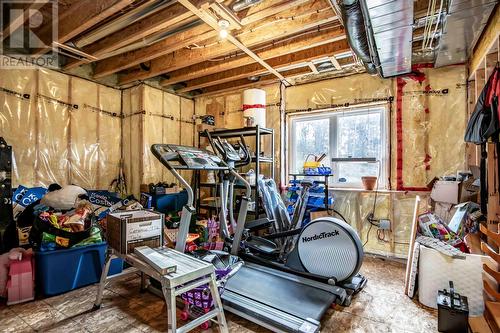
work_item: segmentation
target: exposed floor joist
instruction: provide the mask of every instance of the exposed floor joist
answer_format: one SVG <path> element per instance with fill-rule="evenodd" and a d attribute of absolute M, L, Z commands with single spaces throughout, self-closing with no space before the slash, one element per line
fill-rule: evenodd
<path fill-rule="evenodd" d="M 218 35 L 213 29 L 205 24 L 202 24 L 190 29 L 178 32 L 168 37 L 161 41 L 145 47 L 122 54 L 110 57 L 101 61 L 97 62 L 95 78 L 100 78 L 140 64 L 148 62 L 164 55 L 169 55 L 176 51 Z"/>
<path fill-rule="evenodd" d="M 272 58 L 267 61 L 269 64 L 279 70 L 292 65 L 303 64 L 311 61 L 329 57 L 335 54 L 341 54 L 349 51 L 349 45 L 345 39 L 335 42 L 309 49 Z M 232 80 L 267 74 L 266 70 L 261 67 L 257 64 L 252 64 L 213 74 L 189 81 L 185 82 L 186 87 L 175 91 L 183 93 L 198 89 L 233 81 Z"/>
<path fill-rule="evenodd" d="M 192 16 L 192 13 L 188 11 L 185 7 L 179 4 L 174 4 L 162 10 L 134 23 L 123 29 L 82 48 L 83 52 L 90 54 L 98 58 L 110 52 L 147 37 L 153 34 L 173 27 Z M 67 69 L 73 68 L 84 63 L 84 61 L 72 61 L 64 68 Z M 197 0 L 201 2 L 205 0 Z"/>
<path fill-rule="evenodd" d="M 335 56 L 331 56 L 330 59 L 330 60 L 335 68 L 338 70 L 342 70 L 342 68 L 340 64 L 336 58 Z"/>
<path fill-rule="evenodd" d="M 281 74 L 260 58 L 245 45 L 239 40 L 230 33 L 229 33 L 226 39 L 244 52 L 250 57 L 260 64 L 277 77 L 282 81 L 286 80 Z M 178 0 L 180 4 L 184 6 L 192 12 L 219 33 L 221 29 L 218 24 L 217 20 L 206 12 L 199 9 L 188 0 Z"/>
<path fill-rule="evenodd" d="M 302 35 L 274 43 L 268 47 L 255 53 L 264 60 L 280 56 L 298 52 L 307 49 L 330 43 L 334 43 L 345 38 L 344 30 L 337 27 L 327 26 L 313 31 L 309 31 Z M 251 58 L 244 56 L 240 56 L 235 58 L 226 59 L 219 61 L 208 61 L 197 64 L 174 71 L 168 73 L 169 78 L 161 81 L 160 84 L 163 86 L 168 86 L 180 82 L 188 81 L 240 67 L 254 63 Z"/>
<path fill-rule="evenodd" d="M 58 28 L 58 38 L 57 42 L 64 43 L 87 30 L 102 21 L 121 10 L 133 3 L 135 0 L 102 0 L 98 1 L 92 0 L 81 0 L 73 3 L 69 8 L 59 15 L 57 24 Z M 46 42 L 52 41 L 51 25 L 47 24 L 40 32 L 41 39 Z M 45 53 L 49 50 L 45 49 L 37 53 L 41 54 Z"/>
<path fill-rule="evenodd" d="M 242 79 L 234 81 L 203 89 L 202 90 L 201 94 L 196 95 L 197 97 L 202 96 L 217 94 L 238 89 L 242 89 L 250 87 L 253 87 L 270 84 L 280 82 L 274 75 L 266 75 L 257 82 L 253 82 L 246 79 Z M 294 77 L 310 73 L 309 67 L 303 67 L 286 71 L 281 73 L 285 78 L 289 80 Z"/>
<path fill-rule="evenodd" d="M 295 34 L 301 31 L 307 30 L 320 25 L 335 21 L 337 18 L 333 15 L 328 5 L 323 2 L 316 2 L 304 5 L 307 8 L 302 8 L 296 7 L 278 15 L 267 18 L 261 28 L 248 31 L 244 31 L 238 35 L 239 40 L 247 47 L 251 47 L 280 38 Z M 238 51 L 238 48 L 226 41 L 210 46 L 192 50 L 183 50 L 157 58 L 151 61 L 150 71 L 134 71 L 129 74 L 124 75 L 120 80 L 120 84 L 127 84 L 138 80 L 142 80 L 157 76 L 185 67 L 234 52 Z M 95 73 L 95 77 L 100 78 L 105 70 L 98 62 Z"/>

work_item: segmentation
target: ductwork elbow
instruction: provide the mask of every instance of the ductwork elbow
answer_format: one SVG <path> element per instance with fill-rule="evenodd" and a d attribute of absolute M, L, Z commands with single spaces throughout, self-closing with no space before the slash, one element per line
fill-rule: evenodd
<path fill-rule="evenodd" d="M 376 74 L 378 73 L 376 65 L 373 63 L 368 42 L 368 38 L 365 25 L 365 22 L 359 0 L 343 0 L 341 5 L 343 20 L 347 35 L 348 41 L 352 49 L 363 62 L 366 69 L 369 74 Z"/>
<path fill-rule="evenodd" d="M 231 7 L 233 11 L 238 12 L 257 4 L 263 1 L 261 0 L 238 0 L 234 2 Z"/>

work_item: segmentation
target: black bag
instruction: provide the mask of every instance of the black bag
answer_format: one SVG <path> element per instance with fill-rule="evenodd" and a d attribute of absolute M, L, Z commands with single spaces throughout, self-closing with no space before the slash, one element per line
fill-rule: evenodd
<path fill-rule="evenodd" d="M 487 82 L 478 98 L 475 108 L 468 122 L 464 138 L 464 141 L 470 143 L 479 144 L 486 143 L 488 139 L 492 138 L 496 143 L 498 140 L 498 135 L 500 131 L 498 112 L 498 103 L 493 102 L 489 105 L 487 105 L 488 101 L 486 100 L 491 89 L 495 89 L 498 82 L 496 82 L 499 77 L 499 68 L 497 66 Z"/>
<path fill-rule="evenodd" d="M 29 237 L 29 241 L 33 248 L 38 249 L 40 248 L 42 241 L 43 232 L 56 236 L 56 244 L 61 247 L 69 248 L 78 243 L 91 236 L 92 226 L 95 225 L 95 216 L 93 215 L 90 217 L 91 221 L 90 226 L 86 230 L 79 232 L 70 232 L 57 228 L 47 221 L 43 220 L 39 217 L 35 218 L 33 225 L 30 231 Z"/>

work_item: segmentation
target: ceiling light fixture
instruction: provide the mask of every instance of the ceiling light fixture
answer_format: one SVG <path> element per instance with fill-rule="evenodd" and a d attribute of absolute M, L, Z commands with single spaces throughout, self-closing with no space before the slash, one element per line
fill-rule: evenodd
<path fill-rule="evenodd" d="M 226 39 L 229 33 L 228 30 L 230 23 L 229 25 L 229 21 L 222 19 L 218 21 L 219 31 L 219 35 L 221 39 Z"/>

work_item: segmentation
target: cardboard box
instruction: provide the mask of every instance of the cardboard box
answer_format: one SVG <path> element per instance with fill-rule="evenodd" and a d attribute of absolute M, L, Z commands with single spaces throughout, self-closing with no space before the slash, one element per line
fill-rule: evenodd
<path fill-rule="evenodd" d="M 476 188 L 471 185 L 474 180 L 475 179 L 471 179 L 464 182 L 456 181 L 449 181 L 439 180 L 434 183 L 431 193 L 431 199 L 437 202 L 452 204 L 456 205 L 457 204 L 468 201 L 477 202 L 477 192 Z"/>
<path fill-rule="evenodd" d="M 163 246 L 163 214 L 146 210 L 137 210 L 135 211 L 122 211 L 109 214 L 107 218 L 107 242 L 110 247 L 122 254 L 133 253 L 133 248 L 141 246 L 148 246 L 152 248 Z"/>
<path fill-rule="evenodd" d="M 431 192 L 431 199 L 437 202 L 447 203 L 452 204 L 458 204 L 460 199 L 461 182 L 457 181 L 447 181 L 439 180 L 435 182 Z"/>

